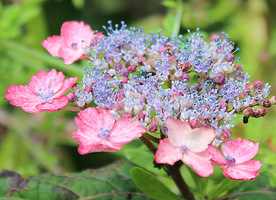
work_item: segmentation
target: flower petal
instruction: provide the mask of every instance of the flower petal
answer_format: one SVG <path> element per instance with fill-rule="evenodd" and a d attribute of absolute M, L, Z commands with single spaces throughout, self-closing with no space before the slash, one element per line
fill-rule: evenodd
<path fill-rule="evenodd" d="M 58 51 L 61 46 L 63 46 L 63 41 L 62 37 L 54 35 L 55 36 L 49 37 L 40 44 L 54 57 L 59 57 L 58 55 Z"/>
<path fill-rule="evenodd" d="M 214 170 L 211 160 L 211 156 L 208 151 L 208 150 L 198 153 L 194 153 L 188 150 L 183 154 L 183 156 L 182 161 L 187 165 L 193 169 L 197 174 L 203 177 L 207 177 L 211 175 L 212 174 Z"/>
<path fill-rule="evenodd" d="M 61 96 L 61 97 L 53 99 L 53 100 L 50 104 L 49 102 L 43 103 L 41 103 L 37 105 L 36 104 L 36 108 L 42 111 L 49 112 L 54 112 L 58 111 L 62 109 L 67 105 L 69 101 L 68 102 L 68 97 L 66 96 Z"/>
<path fill-rule="evenodd" d="M 78 49 L 74 49 L 66 47 L 61 47 L 58 52 L 59 57 L 63 58 L 64 62 L 65 65 L 69 65 L 78 60 L 80 60 L 80 59 L 85 57 L 85 55 L 83 49 L 79 48 Z"/>
<path fill-rule="evenodd" d="M 89 25 L 85 25 L 83 21 L 80 22 L 76 21 L 67 21 L 62 24 L 61 31 L 61 36 L 64 40 L 65 47 L 69 47 L 71 48 L 72 43 L 76 43 L 77 44 L 77 48 L 84 48 L 85 46 L 89 46 L 91 40 L 94 36 L 94 33 Z"/>
<path fill-rule="evenodd" d="M 53 91 L 54 93 L 58 91 L 62 87 L 65 76 L 62 72 L 57 72 L 56 69 L 53 69 L 48 72 L 43 70 L 38 72 L 36 75 L 32 75 L 31 78 L 29 85 L 30 89 L 33 93 L 37 94 L 40 89 L 54 90 Z"/>
<path fill-rule="evenodd" d="M 187 133 L 186 138 L 186 142 L 185 142 L 188 149 L 189 150 L 193 152 L 200 152 L 205 151 L 208 147 L 208 146 L 215 137 L 216 135 L 214 129 L 211 127 L 199 127 L 201 128 L 196 128 L 192 130 L 193 131 Z"/>
<path fill-rule="evenodd" d="M 78 152 L 82 155 L 95 152 L 109 151 L 111 152 L 120 150 L 123 147 L 114 145 L 108 141 L 100 138 L 94 135 L 90 135 L 82 133 L 80 130 L 77 130 L 73 132 L 72 137 L 75 140 L 80 143 L 80 146 L 78 148 Z"/>
<path fill-rule="evenodd" d="M 21 107 L 21 109 L 27 112 L 32 113 L 38 113 L 42 112 L 42 111 L 36 108 L 36 105 L 40 103 L 40 98 L 31 91 L 28 86 L 18 85 L 20 86 L 14 85 L 10 85 L 12 86 L 7 87 L 7 93 L 4 95 L 6 100 L 9 100 L 11 105 Z"/>
<path fill-rule="evenodd" d="M 212 159 L 211 159 L 214 164 L 224 169 L 228 166 L 223 155 L 222 154 L 217 148 L 211 145 L 209 145 L 208 148 L 208 150 L 210 154 L 212 157 Z"/>
<path fill-rule="evenodd" d="M 255 157 L 258 151 L 259 147 L 259 142 L 255 143 L 252 141 L 248 139 L 241 140 L 243 139 L 239 137 L 234 141 L 235 140 L 229 140 L 222 144 L 221 149 L 224 155 L 226 156 L 228 155 L 234 158 L 236 162 L 234 163 L 237 164 L 238 164 L 246 162 L 250 160 Z"/>
<path fill-rule="evenodd" d="M 65 80 L 62 85 L 62 86 L 53 96 L 53 98 L 55 98 L 65 94 L 75 83 L 78 79 L 78 77 L 73 77 L 75 78 L 71 78 L 65 79 Z"/>
<path fill-rule="evenodd" d="M 255 172 L 261 169 L 262 165 L 260 162 L 261 161 L 253 160 L 252 160 L 245 163 L 236 165 L 232 165 L 227 168 L 223 170 L 223 173 L 226 177 L 234 180 L 238 180 L 242 181 L 247 180 L 252 180 L 259 176 L 259 173 Z"/>
<path fill-rule="evenodd" d="M 181 160 L 182 156 L 182 152 L 181 148 L 172 146 L 168 138 L 164 138 L 166 139 L 161 140 L 158 146 L 158 148 L 155 154 L 155 159 L 156 163 L 162 164 L 161 163 L 172 165 L 179 160 Z"/>
<path fill-rule="evenodd" d="M 77 125 L 78 129 L 86 130 L 87 131 L 83 133 L 89 135 L 92 133 L 90 132 L 94 133 L 98 134 L 98 133 L 103 130 L 100 129 L 107 130 L 111 130 L 114 125 L 115 121 L 114 117 L 113 116 L 110 112 L 105 109 L 101 107 L 97 109 L 93 107 L 90 107 L 77 113 L 79 117 L 74 118 Z"/>
<path fill-rule="evenodd" d="M 131 141 L 140 137 L 145 133 L 147 132 L 147 129 L 139 125 L 141 123 L 137 120 L 132 120 L 128 118 L 129 119 L 121 119 L 115 122 L 115 123 L 111 131 L 112 132 L 110 136 L 109 141 L 117 145 L 122 145 L 130 142 Z"/>
<path fill-rule="evenodd" d="M 176 147 L 180 147 L 186 144 L 186 135 L 192 130 L 188 123 L 180 120 L 177 120 L 173 117 L 167 117 L 165 121 L 166 126 L 168 129 L 168 137 L 171 144 L 172 145 Z"/>

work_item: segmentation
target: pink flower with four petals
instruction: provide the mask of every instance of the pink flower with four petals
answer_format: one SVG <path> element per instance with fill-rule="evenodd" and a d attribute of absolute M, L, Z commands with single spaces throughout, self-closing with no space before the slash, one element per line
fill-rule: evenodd
<path fill-rule="evenodd" d="M 65 65 L 69 65 L 78 60 L 82 58 L 86 57 L 84 49 L 89 48 L 90 43 L 94 40 L 97 41 L 97 39 L 101 39 L 105 36 L 102 33 L 94 34 L 94 32 L 89 25 L 85 25 L 84 22 L 69 21 L 63 23 L 61 29 L 61 36 L 55 36 L 49 37 L 41 43 L 44 48 L 54 57 L 59 57 L 63 58 Z"/>
<path fill-rule="evenodd" d="M 78 151 L 81 155 L 86 154 L 94 152 L 109 151 L 117 151 L 124 147 L 123 145 L 130 142 L 135 139 L 140 137 L 147 132 L 146 128 L 139 125 L 141 123 L 137 120 L 132 120 L 129 118 L 125 119 L 121 119 L 115 122 L 114 116 L 107 110 L 101 107 L 97 109 L 93 107 L 90 107 L 84 110 L 83 110 L 78 113 L 78 117 L 75 118 L 75 122 L 78 128 L 78 129 L 74 131 L 72 136 L 74 140 L 80 143 Z"/>
<path fill-rule="evenodd" d="M 224 169 L 223 173 L 226 177 L 234 180 L 238 180 L 242 181 L 247 180 L 252 180 L 259 176 L 259 173 L 255 172 L 261 169 L 262 165 L 260 161 L 254 160 L 250 160 L 255 157 L 258 151 L 259 143 L 255 143 L 248 139 L 241 140 L 243 139 L 239 137 L 235 141 L 231 139 L 227 141 L 221 145 L 222 154 L 218 149 L 211 145 L 209 146 L 208 150 L 212 156 L 212 160 L 214 164 Z"/>
<path fill-rule="evenodd" d="M 30 84 L 25 86 L 21 85 L 17 86 L 18 85 L 12 85 L 7 88 L 7 92 L 5 95 L 5 99 L 10 101 L 11 105 L 21 107 L 25 111 L 31 113 L 39 113 L 43 111 L 50 112 L 54 112 L 59 110 L 65 107 L 68 103 L 68 98 L 64 95 L 72 86 L 76 82 L 78 78 L 77 77 L 64 80 L 65 76 L 62 72 L 57 72 L 54 68 L 48 72 L 44 71 L 40 71 L 35 75 L 31 76 Z"/>
<path fill-rule="evenodd" d="M 192 129 L 188 123 L 184 121 L 178 120 L 172 117 L 168 117 L 165 121 L 166 126 L 168 129 L 168 137 L 160 141 L 155 157 L 156 162 L 161 164 L 162 163 L 173 165 L 176 161 L 180 160 L 187 165 L 193 169 L 197 174 L 201 176 L 206 177 L 210 176 L 213 172 L 213 168 L 211 160 L 211 156 L 208 151 L 208 146 L 215 137 L 215 132 L 213 128 L 209 127 L 204 127 L 196 128 Z"/>

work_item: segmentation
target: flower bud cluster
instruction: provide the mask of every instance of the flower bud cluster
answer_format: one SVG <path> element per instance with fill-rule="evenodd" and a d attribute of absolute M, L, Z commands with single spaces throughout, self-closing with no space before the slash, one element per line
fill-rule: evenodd
<path fill-rule="evenodd" d="M 213 35 L 209 41 L 205 41 L 198 28 L 193 34 L 188 29 L 188 36 L 168 37 L 164 36 L 160 30 L 157 34 L 151 33 L 147 35 L 143 33 L 143 28 L 136 29 L 132 27 L 128 28 L 123 21 L 120 29 L 117 23 L 114 28 L 109 21 L 109 27 L 104 27 L 107 32 L 107 36 L 91 44 L 88 52 L 90 68 L 85 68 L 86 75 L 82 79 L 81 87 L 77 85 L 73 88 L 74 93 L 70 93 L 69 101 L 82 108 L 87 107 L 89 103 L 94 102 L 97 106 L 109 109 L 116 119 L 125 118 L 131 118 L 140 120 L 140 124 L 147 128 L 151 132 L 160 132 L 164 134 L 164 122 L 167 117 L 172 116 L 181 120 L 189 122 L 191 127 L 212 126 L 216 131 L 217 135 L 213 143 L 216 147 L 231 137 L 230 129 L 233 125 L 232 120 L 238 114 L 255 117 L 265 116 L 265 109 L 276 103 L 275 99 L 267 100 L 270 86 L 259 81 L 252 83 L 248 81 L 249 75 L 243 72 L 243 68 L 238 65 L 240 58 L 235 59 L 235 53 L 239 48 L 234 49 L 234 43 L 229 41 L 229 36 L 223 32 L 221 36 Z M 258 105 L 264 107 L 253 111 L 252 107 Z"/>

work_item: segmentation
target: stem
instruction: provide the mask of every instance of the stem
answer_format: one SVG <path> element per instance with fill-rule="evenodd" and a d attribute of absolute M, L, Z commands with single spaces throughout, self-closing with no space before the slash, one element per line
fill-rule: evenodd
<path fill-rule="evenodd" d="M 149 140 L 153 142 L 158 144 L 160 140 L 160 139 L 153 136 L 147 133 L 146 132 L 143 136 Z"/>
<path fill-rule="evenodd" d="M 183 178 L 180 172 L 180 167 L 181 167 L 183 163 L 181 161 L 177 161 L 173 166 L 169 165 L 164 165 L 164 168 L 168 175 L 172 177 L 179 190 L 184 198 L 188 200 L 195 200 L 195 198 L 193 194 L 191 192 Z M 152 144 L 150 140 L 143 135 L 140 139 L 149 149 L 151 151 L 152 151 L 154 155 L 156 153 L 156 149 L 154 145 Z"/>
<path fill-rule="evenodd" d="M 69 107 L 65 107 L 61 110 L 74 111 L 80 111 L 82 110 L 78 107 L 71 107 L 67 106 Z"/>
<path fill-rule="evenodd" d="M 177 6 L 176 15 L 174 23 L 173 34 L 176 38 L 179 33 L 181 22 L 182 15 L 183 11 L 182 0 L 178 0 L 177 2 Z"/>
<path fill-rule="evenodd" d="M 168 171 L 168 175 L 172 177 L 177 186 L 181 193 L 184 198 L 188 200 L 195 200 L 195 198 L 194 196 L 187 185 L 182 176 L 180 172 L 180 167 L 181 167 L 183 163 L 180 160 L 173 165 L 174 166 L 166 165 L 166 167 Z"/>
<path fill-rule="evenodd" d="M 143 136 L 141 137 L 140 138 L 140 139 L 149 149 L 154 155 L 156 151 L 156 150 L 155 146 L 145 137 Z"/>

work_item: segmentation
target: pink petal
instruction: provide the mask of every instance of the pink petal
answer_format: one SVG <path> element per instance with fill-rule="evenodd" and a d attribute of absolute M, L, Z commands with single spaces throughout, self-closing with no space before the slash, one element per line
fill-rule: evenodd
<path fill-rule="evenodd" d="M 78 77 L 75 77 L 73 78 L 64 79 L 66 80 L 64 81 L 62 87 L 53 95 L 53 99 L 54 98 L 58 97 L 66 93 L 75 83 L 78 79 Z"/>
<path fill-rule="evenodd" d="M 155 154 L 155 159 L 156 163 L 158 163 L 162 164 L 162 163 L 166 164 L 173 165 L 176 161 L 181 160 L 182 156 L 182 152 L 181 148 L 172 146 L 168 138 L 164 138 L 166 139 L 161 140 L 158 146 L 158 148 Z"/>
<path fill-rule="evenodd" d="M 211 145 L 209 145 L 208 148 L 208 150 L 210 154 L 212 157 L 212 159 L 211 159 L 215 165 L 216 165 L 224 169 L 229 165 L 227 164 L 225 159 L 221 152 L 215 147 Z"/>
<path fill-rule="evenodd" d="M 183 156 L 182 161 L 187 165 L 193 169 L 197 174 L 203 177 L 207 177 L 211 175 L 213 173 L 214 169 L 212 165 L 211 159 L 211 155 L 209 154 L 208 150 L 198 153 L 194 153 L 188 150 L 183 154 Z"/>
<path fill-rule="evenodd" d="M 188 123 L 180 120 L 177 120 L 173 117 L 167 117 L 165 121 L 166 126 L 168 129 L 168 137 L 171 144 L 176 147 L 180 147 L 186 144 L 185 142 L 185 138 L 187 134 L 188 133 L 192 130 Z"/>
<path fill-rule="evenodd" d="M 139 125 L 141 123 L 137 120 L 132 120 L 128 118 L 129 119 L 121 119 L 115 122 L 115 123 L 111 131 L 112 132 L 110 136 L 109 141 L 117 145 L 122 145 L 130 142 L 131 141 L 140 137 L 145 133 L 147 132 L 147 129 Z"/>
<path fill-rule="evenodd" d="M 81 49 L 74 49 L 66 47 L 61 47 L 58 52 L 59 57 L 63 58 L 64 62 L 65 65 L 69 65 L 78 60 L 80 60 L 80 59 L 85 57 L 85 52 Z"/>
<path fill-rule="evenodd" d="M 63 23 L 61 29 L 61 37 L 64 39 L 65 47 L 70 47 L 71 49 L 72 43 L 76 43 L 77 44 L 77 48 L 84 48 L 85 46 L 89 46 L 90 42 L 94 36 L 94 32 L 92 30 L 89 25 L 85 25 L 84 22 L 70 21 Z"/>
<path fill-rule="evenodd" d="M 41 103 L 37 105 L 36 104 L 36 108 L 42 111 L 49 112 L 55 112 L 60 110 L 64 108 L 68 103 L 68 97 L 66 96 L 61 96 L 61 97 L 53 99 L 52 103 L 47 102 L 45 103 Z"/>
<path fill-rule="evenodd" d="M 73 132 L 72 137 L 75 140 L 80 143 L 80 146 L 78 148 L 78 152 L 82 155 L 95 152 L 110 151 L 117 151 L 121 149 L 123 147 L 114 145 L 108 141 L 100 138 L 94 135 L 89 135 L 85 134 L 78 130 L 77 130 Z"/>
<path fill-rule="evenodd" d="M 211 127 L 199 127 L 201 128 L 196 128 L 186 134 L 186 140 L 185 142 L 188 149 L 189 150 L 193 152 L 200 152 L 205 151 L 208 147 L 208 146 L 215 137 L 216 135 L 214 129 Z"/>
<path fill-rule="evenodd" d="M 11 105 L 19 107 L 23 110 L 30 113 L 39 113 L 42 111 L 38 109 L 37 110 L 36 105 L 40 103 L 40 98 L 33 93 L 31 91 L 28 86 L 18 85 L 20 86 L 14 85 L 10 85 L 12 86 L 7 87 L 7 93 L 4 95 L 6 100 L 9 100 Z"/>
<path fill-rule="evenodd" d="M 259 143 L 254 143 L 253 141 L 246 139 L 242 140 L 242 138 L 238 137 L 235 141 L 233 140 L 229 140 L 222 144 L 221 149 L 224 155 L 226 156 L 228 155 L 234 158 L 236 162 L 234 163 L 237 164 L 238 164 L 246 162 L 250 160 L 255 157 L 258 151 L 259 147 Z"/>
<path fill-rule="evenodd" d="M 38 93 L 39 89 L 42 89 L 53 90 L 54 93 L 58 91 L 62 86 L 65 76 L 62 72 L 57 72 L 56 69 L 53 69 L 48 72 L 47 72 L 43 70 L 38 72 L 36 75 L 32 75 L 31 78 L 29 85 L 31 91 L 36 94 Z"/>
<path fill-rule="evenodd" d="M 245 180 L 252 180 L 259 176 L 259 173 L 255 172 L 261 169 L 262 165 L 260 162 L 261 161 L 252 160 L 242 164 L 237 164 L 232 165 L 227 168 L 223 170 L 223 174 L 228 178 L 236 180 L 244 181 Z"/>
<path fill-rule="evenodd" d="M 54 57 L 58 57 L 58 51 L 61 46 L 63 46 L 63 39 L 59 36 L 53 35 L 55 36 L 49 37 L 40 44 Z"/>
<path fill-rule="evenodd" d="M 114 117 L 113 116 L 110 112 L 105 109 L 101 107 L 97 109 L 93 107 L 90 107 L 86 109 L 79 112 L 78 115 L 80 117 L 76 117 L 75 120 L 78 129 L 85 130 L 84 134 L 90 135 L 91 134 L 97 134 L 101 131 L 101 127 L 104 130 L 111 130 L 114 125 L 115 121 Z"/>

